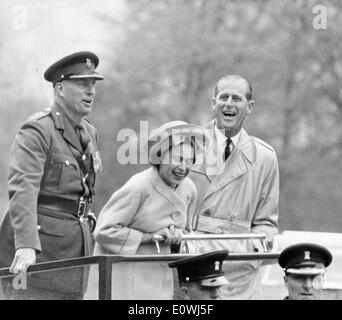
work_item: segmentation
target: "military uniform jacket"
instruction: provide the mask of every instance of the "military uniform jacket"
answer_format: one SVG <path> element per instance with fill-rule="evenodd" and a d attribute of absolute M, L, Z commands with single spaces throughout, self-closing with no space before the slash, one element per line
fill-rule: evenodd
<path fill-rule="evenodd" d="M 166 185 L 160 177 L 156 168 L 152 167 L 133 176 L 124 186 L 114 193 L 100 213 L 94 234 L 96 242 L 94 254 L 157 254 L 157 249 L 154 242 L 141 244 L 143 233 L 153 233 L 163 228 L 173 225 L 178 228 L 185 229 L 187 221 L 193 215 L 196 199 L 196 188 L 189 178 L 185 178 L 175 190 Z M 143 262 L 123 263 L 113 264 L 113 299 L 172 299 L 173 289 L 173 282 L 172 271 L 168 266 L 168 262 Z M 160 249 L 162 254 L 170 254 L 170 246 L 161 242 Z"/>
<path fill-rule="evenodd" d="M 211 170 L 215 159 L 208 159 L 214 154 L 210 153 L 203 155 L 202 160 L 195 165 L 189 177 L 196 185 L 198 193 L 198 199 L 195 213 L 200 216 L 197 225 L 197 233 L 238 233 L 261 232 L 267 234 L 268 239 L 272 239 L 278 230 L 278 211 L 279 179 L 278 164 L 276 154 L 273 148 L 261 140 L 250 136 L 242 129 L 239 139 L 231 154 L 217 175 Z M 231 283 L 231 289 L 223 291 L 223 297 L 227 299 L 257 299 L 262 298 L 261 283 L 259 269 L 260 261 L 237 261 L 224 263 L 224 268 L 228 279 Z M 227 249 L 232 252 L 253 252 L 254 248 L 251 241 L 243 240 L 214 240 L 210 241 L 201 241 L 194 244 L 193 250 L 201 252 L 223 249 Z M 213 142 L 215 145 L 214 120 L 205 127 L 213 134 Z"/>
<path fill-rule="evenodd" d="M 88 224 L 80 222 L 78 218 L 69 213 L 42 207 L 38 203 L 38 197 L 44 195 L 77 200 L 82 194 L 89 195 L 93 189 L 95 181 L 94 160 L 94 155 L 97 149 L 97 136 L 96 129 L 87 121 L 82 118 L 81 122 L 90 136 L 90 141 L 84 152 L 72 125 L 59 106 L 55 104 L 50 111 L 34 115 L 22 125 L 17 134 L 10 154 L 8 188 L 9 200 L 5 216 L 0 229 L 0 267 L 7 267 L 11 264 L 16 249 L 28 247 L 37 250 L 37 262 L 77 257 L 91 254 L 90 249 L 91 236 Z M 32 274 L 28 283 L 38 287 L 46 287 L 52 290 L 79 292 L 83 284 L 83 274 L 73 269 L 52 273 Z M 80 166 L 75 156 L 82 157 L 88 172 L 87 180 L 82 180 L 82 174 Z"/>

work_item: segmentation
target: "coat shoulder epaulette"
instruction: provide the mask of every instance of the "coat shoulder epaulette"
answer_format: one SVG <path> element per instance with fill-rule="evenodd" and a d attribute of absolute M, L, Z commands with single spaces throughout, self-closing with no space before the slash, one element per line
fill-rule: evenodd
<path fill-rule="evenodd" d="M 252 135 L 252 139 L 257 143 L 261 145 L 274 152 L 276 150 L 273 147 L 261 139 L 253 136 Z"/>
<path fill-rule="evenodd" d="M 40 119 L 45 117 L 49 115 L 51 111 L 52 110 L 48 108 L 43 111 L 37 112 L 33 114 L 29 117 L 29 121 L 39 120 Z"/>

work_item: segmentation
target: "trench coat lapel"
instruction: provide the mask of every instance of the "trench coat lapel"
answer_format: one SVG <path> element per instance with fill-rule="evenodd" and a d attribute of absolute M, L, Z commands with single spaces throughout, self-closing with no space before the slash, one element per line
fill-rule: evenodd
<path fill-rule="evenodd" d="M 83 153 L 82 147 L 79 140 L 76 135 L 75 130 L 75 129 L 71 123 L 66 117 L 63 112 L 58 106 L 59 105 L 54 105 L 52 108 L 51 112 L 52 116 L 56 129 L 60 130 L 64 139 L 81 153 Z"/>
<path fill-rule="evenodd" d="M 167 185 L 165 183 L 161 178 L 156 168 L 152 167 L 154 168 L 151 168 L 150 181 L 152 184 L 155 190 L 163 197 L 172 205 L 174 209 L 177 209 L 181 211 L 179 212 L 184 212 L 186 207 L 186 201 L 184 198 L 187 193 L 183 188 L 182 183 L 180 184 L 176 190 L 174 190 Z"/>

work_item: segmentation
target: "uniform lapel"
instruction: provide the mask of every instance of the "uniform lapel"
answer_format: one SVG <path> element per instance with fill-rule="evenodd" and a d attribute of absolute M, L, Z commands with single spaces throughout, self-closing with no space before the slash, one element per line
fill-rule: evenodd
<path fill-rule="evenodd" d="M 84 130 L 88 133 L 89 137 L 89 143 L 87 145 L 86 149 L 84 151 L 85 154 L 88 154 L 93 152 L 94 150 L 93 145 L 91 144 L 93 144 L 90 133 L 88 129 L 88 126 L 85 120 L 83 119 L 81 120 L 83 125 Z"/>
<path fill-rule="evenodd" d="M 52 117 L 54 121 L 55 127 L 60 130 L 64 139 L 81 153 L 83 153 L 83 151 L 79 140 L 76 135 L 75 130 L 71 123 L 66 117 L 63 111 L 55 105 L 52 109 L 51 111 Z"/>

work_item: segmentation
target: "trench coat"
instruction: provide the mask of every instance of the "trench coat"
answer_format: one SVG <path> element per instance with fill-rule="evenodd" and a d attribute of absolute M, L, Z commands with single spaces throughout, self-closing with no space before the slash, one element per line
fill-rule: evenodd
<path fill-rule="evenodd" d="M 187 221 L 193 215 L 196 201 L 196 188 L 189 178 L 185 178 L 175 190 L 166 185 L 160 177 L 156 168 L 152 167 L 133 176 L 126 184 L 113 194 L 100 213 L 94 235 L 96 241 L 95 245 L 94 254 L 157 254 L 157 249 L 154 242 L 141 244 L 143 233 L 153 233 L 163 228 L 173 225 L 178 228 L 185 229 Z M 168 262 L 120 262 L 113 265 L 113 285 L 112 298 L 126 300 L 134 299 L 151 300 L 168 300 L 172 299 L 174 289 L 173 284 L 173 271 L 168 266 Z M 170 254 L 170 246 L 160 242 L 160 254 Z"/>
<path fill-rule="evenodd" d="M 10 267 L 17 248 L 35 248 L 37 256 L 36 263 L 54 260 L 79 257 L 91 254 L 91 235 L 88 223 L 80 221 L 76 216 L 59 210 L 58 199 L 62 202 L 66 199 L 78 201 L 81 195 L 89 194 L 95 183 L 94 155 L 97 150 L 97 130 L 86 120 L 82 118 L 81 122 L 91 137 L 87 147 L 84 151 L 71 123 L 58 105 L 54 104 L 52 108 L 46 111 L 35 114 L 25 121 L 19 130 L 12 145 L 9 162 L 9 175 L 8 184 L 9 200 L 5 215 L 0 228 L 0 267 Z M 58 292 L 58 298 L 62 292 L 68 293 L 82 294 L 86 288 L 88 269 L 80 267 L 66 270 L 31 274 L 27 280 L 27 287 Z M 74 155 L 83 159 L 88 175 L 88 181 L 83 180 L 80 166 Z M 41 205 L 39 198 L 44 197 L 56 197 L 56 203 Z"/>
<path fill-rule="evenodd" d="M 190 177 L 197 188 L 198 195 L 196 207 L 196 215 L 194 221 L 198 218 L 197 226 L 193 226 L 197 233 L 266 233 L 268 240 L 272 240 L 274 236 L 278 231 L 278 213 L 279 179 L 278 163 L 276 154 L 273 148 L 260 139 L 248 135 L 245 130 L 241 129 L 240 137 L 230 156 L 224 164 L 216 176 L 213 170 L 216 156 L 214 152 L 207 152 L 193 168 Z M 223 299 L 262 299 L 262 291 L 259 266 L 261 261 L 235 261 L 224 263 L 224 269 L 231 286 L 223 288 L 221 292 Z M 227 249 L 231 252 L 253 252 L 255 248 L 250 240 L 213 240 L 189 243 L 190 252 L 201 253 L 214 250 Z M 217 142 L 214 131 L 214 120 L 205 127 L 211 132 L 213 145 Z"/>

